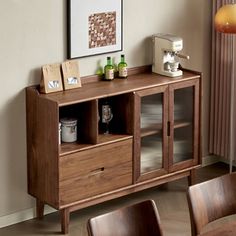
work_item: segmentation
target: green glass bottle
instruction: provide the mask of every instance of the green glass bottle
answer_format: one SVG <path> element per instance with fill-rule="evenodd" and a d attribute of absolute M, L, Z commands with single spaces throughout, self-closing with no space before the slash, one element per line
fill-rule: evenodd
<path fill-rule="evenodd" d="M 127 64 L 125 61 L 125 57 L 122 53 L 120 63 L 118 65 L 118 74 L 119 78 L 126 78 L 128 77 L 128 73 Z"/>
<path fill-rule="evenodd" d="M 111 57 L 107 57 L 107 63 L 104 68 L 104 79 L 107 80 L 113 80 L 114 78 L 114 66 L 112 64 Z"/>

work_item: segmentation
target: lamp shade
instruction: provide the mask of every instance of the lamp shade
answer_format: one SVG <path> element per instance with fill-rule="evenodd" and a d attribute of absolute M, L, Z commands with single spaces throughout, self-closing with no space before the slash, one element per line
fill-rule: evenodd
<path fill-rule="evenodd" d="M 235 34 L 236 32 L 236 4 L 228 4 L 223 6 L 217 11 L 217 12 L 215 16 L 215 27 L 217 31 L 225 33 L 231 33 Z"/>

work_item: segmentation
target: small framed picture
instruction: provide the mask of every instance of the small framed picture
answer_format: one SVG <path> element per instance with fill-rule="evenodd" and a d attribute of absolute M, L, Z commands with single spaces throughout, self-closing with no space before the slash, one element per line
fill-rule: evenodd
<path fill-rule="evenodd" d="M 68 0 L 68 27 L 68 57 L 69 59 L 82 57 L 118 51 L 121 51 L 123 46 L 123 38 L 122 34 L 123 26 L 123 19 L 122 21 L 123 13 L 122 14 L 123 6 L 123 0 L 91 0 L 87 1 L 81 0 Z"/>
<path fill-rule="evenodd" d="M 62 65 L 63 80 L 64 88 L 65 90 L 77 88 L 81 87 L 81 83 L 79 69 L 79 64 L 78 60 L 68 60 L 70 61 L 63 62 Z"/>

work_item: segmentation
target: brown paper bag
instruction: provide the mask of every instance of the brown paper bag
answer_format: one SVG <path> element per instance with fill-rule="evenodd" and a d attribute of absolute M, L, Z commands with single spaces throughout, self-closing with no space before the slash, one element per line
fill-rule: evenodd
<path fill-rule="evenodd" d="M 49 93 L 53 92 L 62 91 L 63 90 L 61 74 L 60 68 L 60 64 L 58 63 L 56 64 L 48 64 L 43 66 L 42 69 L 42 78 L 40 84 L 40 92 L 45 93 Z"/>
<path fill-rule="evenodd" d="M 63 62 L 62 65 L 63 80 L 64 88 L 65 90 L 70 89 L 78 88 L 81 87 L 81 83 L 79 69 L 79 64 L 77 60 L 68 60 L 70 61 Z"/>

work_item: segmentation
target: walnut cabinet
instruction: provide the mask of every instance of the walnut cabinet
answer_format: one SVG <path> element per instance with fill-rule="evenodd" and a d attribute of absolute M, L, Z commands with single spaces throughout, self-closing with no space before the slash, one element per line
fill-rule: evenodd
<path fill-rule="evenodd" d="M 82 78 L 82 88 L 49 94 L 40 94 L 37 86 L 26 87 L 27 137 L 28 184 L 28 192 L 36 198 L 37 208 L 37 216 L 42 218 L 45 203 L 61 211 L 61 224 L 63 233 L 68 233 L 70 212 L 92 205 L 152 187 L 187 176 L 190 184 L 194 181 L 194 171 L 201 164 L 200 151 L 200 129 L 201 73 L 185 70 L 183 76 L 175 78 L 171 78 L 155 74 L 150 72 L 150 67 L 141 67 L 130 69 L 128 79 L 116 79 L 112 81 L 99 81 L 96 76 Z M 77 132 L 77 141 L 72 143 L 59 143 L 59 120 L 64 117 L 72 117 L 78 119 Z M 111 107 L 113 116 L 109 124 L 109 134 L 104 134 L 101 128 L 101 105 L 108 101 Z"/>

